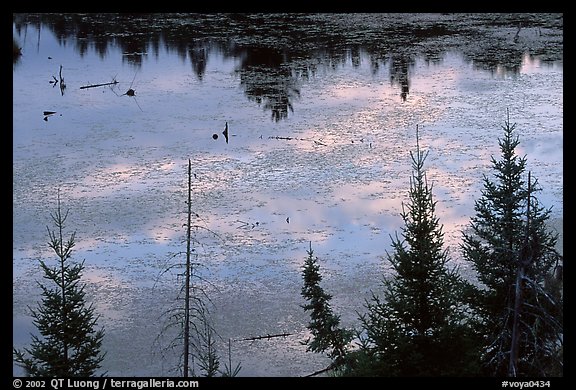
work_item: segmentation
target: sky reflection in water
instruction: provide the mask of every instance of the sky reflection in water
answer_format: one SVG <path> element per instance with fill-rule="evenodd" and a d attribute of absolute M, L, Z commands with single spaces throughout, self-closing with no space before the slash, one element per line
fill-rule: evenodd
<path fill-rule="evenodd" d="M 236 61 L 212 54 L 201 80 L 192 73 L 190 63 L 167 50 L 156 56 L 143 55 L 141 67 L 134 67 L 112 46 L 104 58 L 89 51 L 80 58 L 69 46 L 60 46 L 52 34 L 43 30 L 39 47 L 33 39 L 38 33 L 29 30 L 21 61 L 14 68 L 13 185 L 13 218 L 14 325 L 25 333 L 31 330 L 20 325 L 27 314 L 25 308 L 39 300 L 39 291 L 30 291 L 22 286 L 38 276 L 37 259 L 50 256 L 45 235 L 56 200 L 56 189 L 60 186 L 64 206 L 71 209 L 67 228 L 77 231 L 76 259 L 86 259 L 86 277 L 109 334 L 110 375 L 136 375 L 127 354 L 111 347 L 150 319 L 137 308 L 165 303 L 167 296 L 144 300 L 141 291 L 163 291 L 154 282 L 164 266 L 184 248 L 187 162 L 191 158 L 195 175 L 193 203 L 199 225 L 218 234 L 198 230 L 199 254 L 207 266 L 201 271 L 217 288 L 216 321 L 224 338 L 290 331 L 303 337 L 305 318 L 300 307 L 300 271 L 310 240 L 326 275 L 326 285 L 344 311 L 343 320 L 352 323 L 359 303 L 371 288 L 376 288 L 386 265 L 381 259 L 390 248 L 390 237 L 402 228 L 401 203 L 406 201 L 411 172 L 409 151 L 414 150 L 416 125 L 420 126 L 421 147 L 430 152 L 426 164 L 428 180 L 433 183 L 438 212 L 452 256 L 457 262 L 460 231 L 469 221 L 492 155 L 499 156 L 498 143 L 507 108 L 521 135 L 519 154 L 527 153 L 528 167 L 544 189 L 539 198 L 559 219 L 562 214 L 563 145 L 562 64 L 545 65 L 526 55 L 518 74 L 479 72 L 456 53 L 448 53 L 435 65 L 418 59 L 409 68 L 410 91 L 403 102 L 398 85 L 391 85 L 388 69 L 373 70 L 366 56 L 360 56 L 360 66 L 352 68 L 350 62 L 299 81 L 299 96 L 292 101 L 293 112 L 281 121 L 270 120 L 270 112 L 247 98 L 240 84 Z M 63 96 L 48 83 L 62 64 L 67 87 Z M 114 78 L 120 82 L 113 88 L 78 89 L 83 85 L 108 82 Z M 254 368 L 245 363 L 247 375 L 282 371 Z M 231 140 L 227 145 L 221 134 L 227 121 Z M 28 342 L 15 330 L 14 344 Z M 57 111 L 44 122 L 42 111 Z M 132 87 L 136 96 L 120 96 Z M 346 297 L 360 293 L 354 302 Z M 274 308 L 279 299 L 286 306 Z M 272 307 L 272 315 L 261 307 Z"/>

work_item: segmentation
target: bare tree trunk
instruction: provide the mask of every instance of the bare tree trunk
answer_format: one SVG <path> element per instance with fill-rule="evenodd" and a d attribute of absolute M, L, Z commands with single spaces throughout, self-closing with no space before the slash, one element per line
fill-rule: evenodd
<path fill-rule="evenodd" d="M 528 172 L 527 217 L 527 221 L 525 238 L 522 250 L 519 257 L 517 274 L 515 286 L 515 298 L 513 316 L 513 323 L 511 343 L 509 369 L 509 376 L 513 377 L 517 376 L 518 347 L 519 333 L 519 314 L 522 304 L 522 288 L 525 272 L 525 267 L 531 262 L 531 258 L 529 248 L 530 212 L 531 181 L 530 172 Z"/>
<path fill-rule="evenodd" d="M 184 325 L 184 359 L 183 376 L 188 378 L 189 364 L 189 353 L 190 345 L 189 347 L 190 333 L 190 291 L 191 269 L 190 253 L 191 253 L 191 198 L 191 161 L 189 158 L 188 175 L 188 196 L 187 227 L 187 240 L 186 261 L 185 284 L 185 302 Z"/>
<path fill-rule="evenodd" d="M 513 323 L 511 345 L 510 353 L 509 372 L 509 377 L 516 377 L 517 375 L 518 344 L 519 333 L 518 326 L 519 319 L 518 319 L 521 306 L 522 296 L 522 281 L 524 277 L 524 267 L 520 264 L 518 268 L 515 286 L 515 299 L 513 315 Z"/>
<path fill-rule="evenodd" d="M 60 189 L 58 189 L 57 202 L 57 213 L 55 218 L 53 218 L 57 225 L 59 237 L 58 242 L 58 249 L 57 253 L 59 258 L 60 264 L 61 289 L 62 309 L 61 318 L 62 324 L 68 324 L 69 320 L 66 312 L 67 300 L 67 296 L 65 288 L 66 283 L 65 280 L 65 265 L 66 255 L 63 242 L 63 231 L 65 216 L 63 219 L 61 212 L 60 193 Z M 69 349 L 68 342 L 64 338 L 63 349 L 63 356 L 64 364 L 68 367 L 69 353 Z"/>

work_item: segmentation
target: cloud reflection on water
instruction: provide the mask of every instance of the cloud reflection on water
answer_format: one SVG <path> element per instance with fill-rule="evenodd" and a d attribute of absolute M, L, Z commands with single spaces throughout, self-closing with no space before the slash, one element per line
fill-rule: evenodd
<path fill-rule="evenodd" d="M 385 65 L 375 71 L 372 60 L 361 50 L 328 68 L 301 77 L 299 98 L 291 102 L 295 113 L 275 123 L 263 109 L 247 102 L 232 60 L 220 51 L 212 51 L 199 81 L 191 72 L 190 64 L 170 52 L 136 58 L 118 57 L 118 48 L 111 44 L 104 59 L 87 49 L 80 60 L 45 36 L 35 58 L 30 50 L 14 70 L 13 183 L 14 280 L 24 285 L 35 271 L 38 258 L 50 255 L 45 244 L 45 225 L 50 223 L 48 214 L 53 208 L 56 188 L 60 185 L 65 206 L 71 208 L 69 227 L 78 231 L 77 259 L 86 259 L 92 296 L 111 321 L 111 329 L 132 332 L 142 341 L 156 331 L 153 311 L 167 301 L 151 288 L 163 265 L 184 248 L 187 159 L 193 160 L 193 209 L 199 215 L 198 224 L 218 233 L 218 237 L 200 229 L 198 252 L 209 280 L 217 286 L 221 333 L 234 338 L 241 331 L 273 333 L 280 325 L 301 333 L 305 318 L 299 306 L 300 268 L 310 241 L 321 260 L 328 291 L 334 294 L 337 307 L 346 309 L 345 319 L 350 322 L 363 298 L 354 294 L 378 286 L 386 266 L 381 259 L 390 248 L 390 237 L 401 229 L 401 203 L 406 201 L 411 171 L 409 152 L 415 148 L 415 126 L 419 125 L 422 148 L 430 152 L 426 167 L 429 180 L 434 183 L 438 215 L 446 233 L 446 241 L 456 259 L 459 232 L 472 213 L 483 173 L 489 172 L 490 156 L 499 154 L 497 142 L 507 106 L 521 131 L 521 150 L 529 154 L 529 165 L 546 189 L 545 198 L 562 214 L 562 87 L 562 68 L 540 66 L 526 58 L 515 77 L 498 77 L 476 69 L 458 53 L 443 53 L 441 61 L 431 64 L 418 56 L 409 66 L 409 92 L 404 102 Z M 128 87 L 137 69 L 134 85 L 141 112 L 129 96 L 118 96 L 108 89 L 78 90 L 85 82 L 107 81 L 117 73 L 123 90 Z M 64 60 L 68 89 L 62 97 L 47 84 L 59 60 Z M 27 306 L 39 295 L 15 288 L 14 322 L 18 324 Z M 128 353 L 117 348 L 109 355 L 123 363 L 117 372 L 134 374 Z M 226 120 L 230 126 L 230 143 L 212 139 L 212 134 L 221 132 Z M 43 122 L 41 111 L 54 107 L 64 115 Z M 130 335 L 111 331 L 110 339 L 126 343 Z M 57 61 L 45 60 L 50 53 Z"/>

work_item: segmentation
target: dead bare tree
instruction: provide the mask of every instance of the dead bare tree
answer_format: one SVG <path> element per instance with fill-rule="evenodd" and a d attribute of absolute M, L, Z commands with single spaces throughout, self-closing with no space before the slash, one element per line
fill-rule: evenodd
<path fill-rule="evenodd" d="M 160 333 L 156 339 L 156 343 L 162 343 L 162 338 L 168 335 L 169 340 L 166 346 L 162 347 L 163 352 L 179 350 L 181 374 L 183 377 L 196 376 L 196 367 L 206 376 L 214 376 L 218 373 L 236 375 L 240 368 L 233 370 L 227 367 L 225 372 L 220 371 L 219 358 L 217 354 L 217 342 L 220 338 L 213 325 L 209 307 L 213 303 L 204 287 L 211 283 L 200 275 L 199 270 L 203 265 L 199 261 L 199 254 L 195 247 L 202 246 L 195 233 L 202 230 L 219 239 L 219 234 L 204 226 L 192 222 L 192 217 L 199 217 L 198 213 L 192 212 L 192 167 L 190 159 L 188 165 L 187 211 L 186 234 L 186 241 L 185 262 L 178 262 L 164 268 L 160 275 L 162 276 L 173 270 L 184 269 L 183 273 L 177 273 L 178 278 L 184 278 L 175 301 L 175 306 L 167 309 L 160 315 L 165 321 Z M 183 253 L 179 252 L 172 257 L 179 258 Z"/>

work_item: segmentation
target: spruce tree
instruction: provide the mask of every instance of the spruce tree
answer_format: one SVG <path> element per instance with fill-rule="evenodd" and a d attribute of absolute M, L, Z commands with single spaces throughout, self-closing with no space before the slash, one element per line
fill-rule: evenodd
<path fill-rule="evenodd" d="M 466 320 L 466 307 L 461 298 L 466 284 L 459 276 L 456 268 L 449 268 L 448 250 L 444 248 L 443 230 L 435 213 L 436 203 L 433 199 L 432 186 L 427 183 L 424 165 L 427 154 L 420 150 L 417 129 L 416 142 L 416 153 L 410 152 L 413 174 L 411 178 L 408 204 L 403 206 L 401 215 L 405 225 L 402 229 L 402 239 L 397 236 L 392 237 L 393 254 L 386 253 L 395 275 L 384 280 L 384 290 L 382 298 L 373 293 L 371 300 L 366 301 L 367 313 L 360 317 L 365 331 L 359 357 L 365 355 L 356 371 L 357 375 L 386 376 L 452 376 L 473 375 L 476 371 L 475 338 Z"/>
<path fill-rule="evenodd" d="M 484 177 L 481 197 L 475 203 L 476 214 L 471 219 L 469 229 L 463 233 L 462 253 L 465 260 L 470 261 L 477 274 L 479 285 L 471 290 L 470 302 L 473 306 L 480 325 L 479 331 L 484 335 L 483 363 L 487 375 L 535 376 L 562 375 L 561 355 L 563 326 L 562 299 L 558 284 L 548 283 L 554 268 L 561 259 L 555 248 L 558 236 L 551 233 L 545 224 L 552 211 L 541 206 L 534 194 L 540 190 L 537 181 L 526 175 L 526 157 L 520 157 L 514 153 L 520 139 L 514 134 L 515 126 L 507 119 L 503 127 L 504 137 L 499 142 L 501 153 L 500 161 L 491 157 L 493 177 Z M 513 344 L 518 356 L 511 359 L 511 352 Z M 513 332 L 520 336 L 513 339 Z M 518 326 L 514 332 L 514 322 Z"/>
<path fill-rule="evenodd" d="M 314 258 L 312 247 L 310 242 L 310 248 L 307 252 L 308 256 L 305 261 L 302 272 L 304 283 L 301 292 L 302 297 L 307 300 L 308 304 L 302 305 L 304 311 L 310 311 L 310 315 L 311 319 L 307 327 L 312 332 L 312 337 L 304 342 L 307 347 L 307 351 L 319 353 L 323 353 L 327 352 L 327 356 L 333 361 L 329 369 L 337 369 L 342 371 L 346 362 L 346 357 L 348 350 L 348 345 L 352 337 L 351 331 L 340 327 L 340 317 L 333 313 L 330 303 L 332 296 L 326 293 L 320 285 L 322 278 L 316 256 Z"/>
<path fill-rule="evenodd" d="M 28 376 L 41 377 L 85 377 L 94 376 L 104 358 L 104 354 L 100 351 L 104 333 L 104 329 L 96 330 L 97 318 L 93 306 L 86 304 L 84 286 L 80 282 L 85 263 L 71 263 L 72 250 L 75 245 L 75 232 L 65 242 L 63 236 L 68 212 L 62 213 L 59 191 L 57 209 L 51 216 L 56 227 L 55 231 L 48 229 L 49 246 L 55 253 L 58 259 L 56 266 L 50 266 L 44 261 L 40 260 L 40 265 L 44 273 L 44 278 L 56 285 L 53 288 L 38 282 L 42 292 L 42 301 L 36 310 L 29 308 L 32 314 L 33 321 L 41 336 L 31 335 L 32 339 L 31 347 L 23 350 L 13 349 L 13 356 L 16 363 L 23 367 Z"/>

